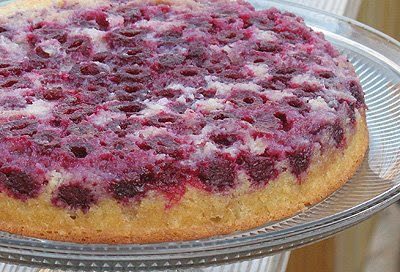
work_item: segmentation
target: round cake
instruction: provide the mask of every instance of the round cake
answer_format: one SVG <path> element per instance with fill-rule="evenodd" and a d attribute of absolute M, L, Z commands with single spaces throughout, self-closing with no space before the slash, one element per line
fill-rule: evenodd
<path fill-rule="evenodd" d="M 342 186 L 354 173 L 362 160 L 368 145 L 364 96 L 353 66 L 323 36 L 305 25 L 302 18 L 276 9 L 258 11 L 245 1 L 213 0 L 191 0 L 183 1 L 161 0 L 18 0 L 0 7 L 0 231 L 55 240 L 88 243 L 144 243 L 196 239 L 248 229 L 290 216 L 321 200 Z"/>

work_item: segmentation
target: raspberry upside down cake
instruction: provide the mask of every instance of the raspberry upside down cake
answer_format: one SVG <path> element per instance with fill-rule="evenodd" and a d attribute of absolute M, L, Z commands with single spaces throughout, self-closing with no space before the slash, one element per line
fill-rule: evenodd
<path fill-rule="evenodd" d="M 142 243 L 199 238 L 252 228 L 267 222 L 287 217 L 328 196 L 348 180 L 362 160 L 368 143 L 363 92 L 352 66 L 322 35 L 305 26 L 303 20 L 290 13 L 276 10 L 257 11 L 245 1 L 212 0 L 160 1 L 19 0 L 0 8 L 0 230 L 25 235 L 65 241 L 96 243 Z"/>

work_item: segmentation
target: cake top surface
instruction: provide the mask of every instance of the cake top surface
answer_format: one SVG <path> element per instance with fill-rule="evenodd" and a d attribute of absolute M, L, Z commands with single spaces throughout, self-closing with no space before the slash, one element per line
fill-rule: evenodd
<path fill-rule="evenodd" d="M 109 196 L 123 203 L 137 201 L 149 191 L 159 191 L 170 199 L 178 199 L 188 185 L 213 193 L 225 193 L 236 187 L 244 176 L 254 188 L 265 185 L 286 170 L 300 178 L 307 169 L 314 154 L 320 154 L 329 148 L 343 148 L 346 144 L 346 132 L 354 126 L 356 109 L 365 107 L 362 90 L 352 67 L 323 36 L 306 26 L 300 17 L 273 9 L 258 12 L 248 3 L 241 1 L 204 1 L 175 4 L 159 1 L 104 1 L 90 7 L 67 2 L 26 14 L 22 11 L 0 21 L 0 189 L 9 195 L 24 200 L 49 192 L 55 205 L 85 211 L 103 197 Z"/>

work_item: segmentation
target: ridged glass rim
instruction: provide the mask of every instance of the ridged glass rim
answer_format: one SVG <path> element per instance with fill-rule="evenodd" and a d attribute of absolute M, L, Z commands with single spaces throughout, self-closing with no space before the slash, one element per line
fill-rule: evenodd
<path fill-rule="evenodd" d="M 2 233 L 7 237 L 0 237 L 0 259 L 23 264 L 40 265 L 40 261 L 36 262 L 28 258 L 33 257 L 77 261 L 103 262 L 169 260 L 171 264 L 175 261 L 173 266 L 182 267 L 211 263 L 215 264 L 235 261 L 269 255 L 325 238 L 362 221 L 394 202 L 400 198 L 400 183 L 383 193 L 365 202 L 333 215 L 314 221 L 266 233 L 248 234 L 243 237 L 235 237 L 242 233 L 246 233 L 250 231 L 241 232 L 199 240 L 150 244 L 124 244 L 118 245 L 96 244 L 80 244 L 47 240 Z M 396 64 L 396 59 L 400 60 L 400 42 L 370 27 L 351 19 L 286 1 L 274 0 L 254 0 L 249 2 L 268 8 L 273 6 L 281 9 L 291 11 L 305 17 L 306 23 L 315 29 L 324 33 L 329 40 L 333 39 L 342 41 L 347 46 L 361 50 L 370 58 L 375 60 L 392 69 L 395 74 L 400 75 L 400 66 Z M 324 18 L 346 26 L 354 31 L 361 37 L 355 37 L 345 33 L 338 33 L 325 25 L 320 25 L 316 19 Z M 195 258 L 207 258 L 208 261 L 198 263 L 192 261 L 185 264 L 182 260 L 189 260 Z M 7 258 L 2 255 L 7 254 L 20 256 L 20 258 Z M 251 230 L 253 233 L 267 225 Z M 56 267 L 55 263 L 50 266 Z"/>

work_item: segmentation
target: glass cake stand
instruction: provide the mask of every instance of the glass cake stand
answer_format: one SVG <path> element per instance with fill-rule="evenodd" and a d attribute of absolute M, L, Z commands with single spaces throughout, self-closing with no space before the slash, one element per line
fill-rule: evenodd
<path fill-rule="evenodd" d="M 152 270 L 177 271 L 284 271 L 290 250 L 331 236 L 362 221 L 391 204 L 400 198 L 400 65 L 400 43 L 389 37 L 373 29 L 352 20 L 295 4 L 277 0 L 255 0 L 251 1 L 257 8 L 262 9 L 274 6 L 280 9 L 287 10 L 303 17 L 308 25 L 321 32 L 348 57 L 355 67 L 363 87 L 368 108 L 367 117 L 370 139 L 369 149 L 365 159 L 355 175 L 346 185 L 326 199 L 305 211 L 287 219 L 267 224 L 252 230 L 201 240 L 141 245 L 137 244 L 121 245 L 86 245 L 51 241 L 0 233 L 0 262 L 14 264 L 12 266 L 4 264 L 1 271 L 41 271 L 37 267 L 59 270 L 103 271 L 148 271 Z"/>

